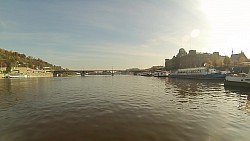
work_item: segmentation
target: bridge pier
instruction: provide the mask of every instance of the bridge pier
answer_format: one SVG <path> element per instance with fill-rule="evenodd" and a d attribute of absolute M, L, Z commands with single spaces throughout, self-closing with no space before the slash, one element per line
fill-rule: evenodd
<path fill-rule="evenodd" d="M 85 76 L 85 72 L 83 71 L 80 72 L 81 76 Z"/>
<path fill-rule="evenodd" d="M 61 77 L 62 75 L 62 73 L 60 73 L 56 72 L 58 73 L 54 72 L 53 75 L 53 77 Z"/>

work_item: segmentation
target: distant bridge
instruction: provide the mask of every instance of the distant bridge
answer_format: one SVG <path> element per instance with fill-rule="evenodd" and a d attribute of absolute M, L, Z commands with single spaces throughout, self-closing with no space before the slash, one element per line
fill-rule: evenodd
<path fill-rule="evenodd" d="M 90 74 L 94 75 L 98 74 L 103 75 L 111 75 L 118 72 L 122 73 L 127 71 L 123 70 L 114 70 L 106 69 L 108 70 L 103 69 L 101 70 L 51 70 L 51 73 L 52 71 L 54 77 L 62 76 L 64 74 L 71 74 L 73 73 L 82 75 L 80 76 L 85 76 L 86 74 Z"/>

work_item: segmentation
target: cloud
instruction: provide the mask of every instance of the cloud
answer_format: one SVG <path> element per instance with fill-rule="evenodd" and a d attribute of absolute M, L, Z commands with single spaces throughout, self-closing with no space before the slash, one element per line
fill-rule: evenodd
<path fill-rule="evenodd" d="M 51 1 L 48 5 L 48 1 L 30 2 L 22 2 L 16 1 L 14 6 L 5 1 L 5 7 L 0 13 L 6 18 L 0 26 L 3 26 L 7 21 L 12 24 L 7 24 L 8 28 L 4 27 L 5 31 L 0 33 L 0 45 L 13 50 L 19 50 L 25 53 L 40 57 L 67 66 L 72 66 L 77 64 L 69 62 L 75 62 L 89 64 L 107 64 L 115 61 L 118 65 L 118 60 L 122 64 L 126 64 L 146 66 L 163 62 L 165 58 L 173 57 L 184 42 L 182 38 L 189 34 L 193 29 L 197 28 L 201 30 L 204 25 L 198 26 L 203 22 L 196 7 L 196 1 L 190 0 L 183 2 L 178 2 L 174 0 L 150 0 L 146 1 L 142 0 L 136 0 L 118 1 L 114 0 L 100 1 L 80 1 Z M 104 60 L 108 60 L 106 63 Z"/>
<path fill-rule="evenodd" d="M 37 32 L 33 33 L 31 32 L 24 33 L 26 32 L 0 32 L 0 40 L 42 40 L 57 41 L 67 38 L 71 37 L 70 36 L 69 34 L 65 33 L 61 33 L 45 32 Z"/>
<path fill-rule="evenodd" d="M 179 41 L 178 37 L 172 36 L 168 33 L 166 32 L 159 32 L 161 33 L 157 33 L 153 34 L 151 39 L 146 40 L 144 45 L 142 46 L 153 47 L 166 45 L 177 46 L 179 45 Z"/>
<path fill-rule="evenodd" d="M 0 18 L 0 32 L 3 32 L 6 26 L 5 22 Z"/>
<path fill-rule="evenodd" d="M 129 56 L 134 57 L 138 56 L 143 57 L 157 57 L 160 55 L 154 52 L 148 51 L 142 48 L 141 45 L 133 44 L 123 44 L 105 43 L 101 43 L 103 44 L 98 44 L 94 45 L 92 44 L 86 45 L 87 44 L 79 45 L 78 46 L 78 51 L 82 52 L 88 52 L 88 56 L 91 54 L 93 54 L 93 58 L 95 55 L 104 56 L 102 57 L 109 56 L 113 56 L 118 57 L 122 55 L 123 56 Z M 88 46 L 87 50 L 86 48 L 85 45 L 86 46 Z M 82 48 L 82 51 L 81 50 Z"/>

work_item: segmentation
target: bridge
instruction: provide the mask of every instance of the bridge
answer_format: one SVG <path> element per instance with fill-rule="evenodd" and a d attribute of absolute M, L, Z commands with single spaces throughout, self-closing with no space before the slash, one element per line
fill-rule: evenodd
<path fill-rule="evenodd" d="M 78 75 L 85 76 L 86 74 L 93 75 L 113 75 L 115 73 L 122 73 L 127 71 L 123 70 L 112 70 L 106 69 L 108 70 L 51 70 L 51 73 L 52 71 L 54 77 L 56 77 L 66 75 L 72 74 L 73 75 Z"/>

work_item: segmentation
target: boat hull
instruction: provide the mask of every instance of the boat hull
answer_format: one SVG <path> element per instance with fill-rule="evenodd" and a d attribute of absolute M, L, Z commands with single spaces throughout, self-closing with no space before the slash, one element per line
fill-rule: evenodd
<path fill-rule="evenodd" d="M 158 72 L 160 73 L 156 72 L 158 73 L 154 73 L 153 76 L 156 77 L 168 77 L 168 73 Z"/>
<path fill-rule="evenodd" d="M 245 77 L 231 76 L 226 76 L 224 83 L 225 86 L 229 86 L 242 87 L 249 87 L 250 89 L 250 79 L 249 77 Z"/>
<path fill-rule="evenodd" d="M 213 74 L 199 75 L 181 75 L 171 74 L 167 77 L 173 78 L 177 78 L 190 79 L 223 79 L 221 80 L 225 79 L 225 75 L 221 74 L 217 73 L 219 74 Z"/>
<path fill-rule="evenodd" d="M 204 67 L 197 67 L 199 68 L 194 68 L 178 69 L 178 70 L 174 72 L 169 74 L 169 77 L 171 78 L 175 78 L 192 79 L 223 79 L 221 80 L 225 79 L 225 77 L 226 75 L 215 69 L 212 69 Z"/>
<path fill-rule="evenodd" d="M 8 74 L 3 77 L 5 78 L 28 78 L 30 76 L 26 75 L 10 75 Z"/>
<path fill-rule="evenodd" d="M 250 83 L 244 82 L 230 81 L 225 80 L 224 83 L 225 86 L 229 86 L 240 87 L 249 87 L 250 89 Z"/>

